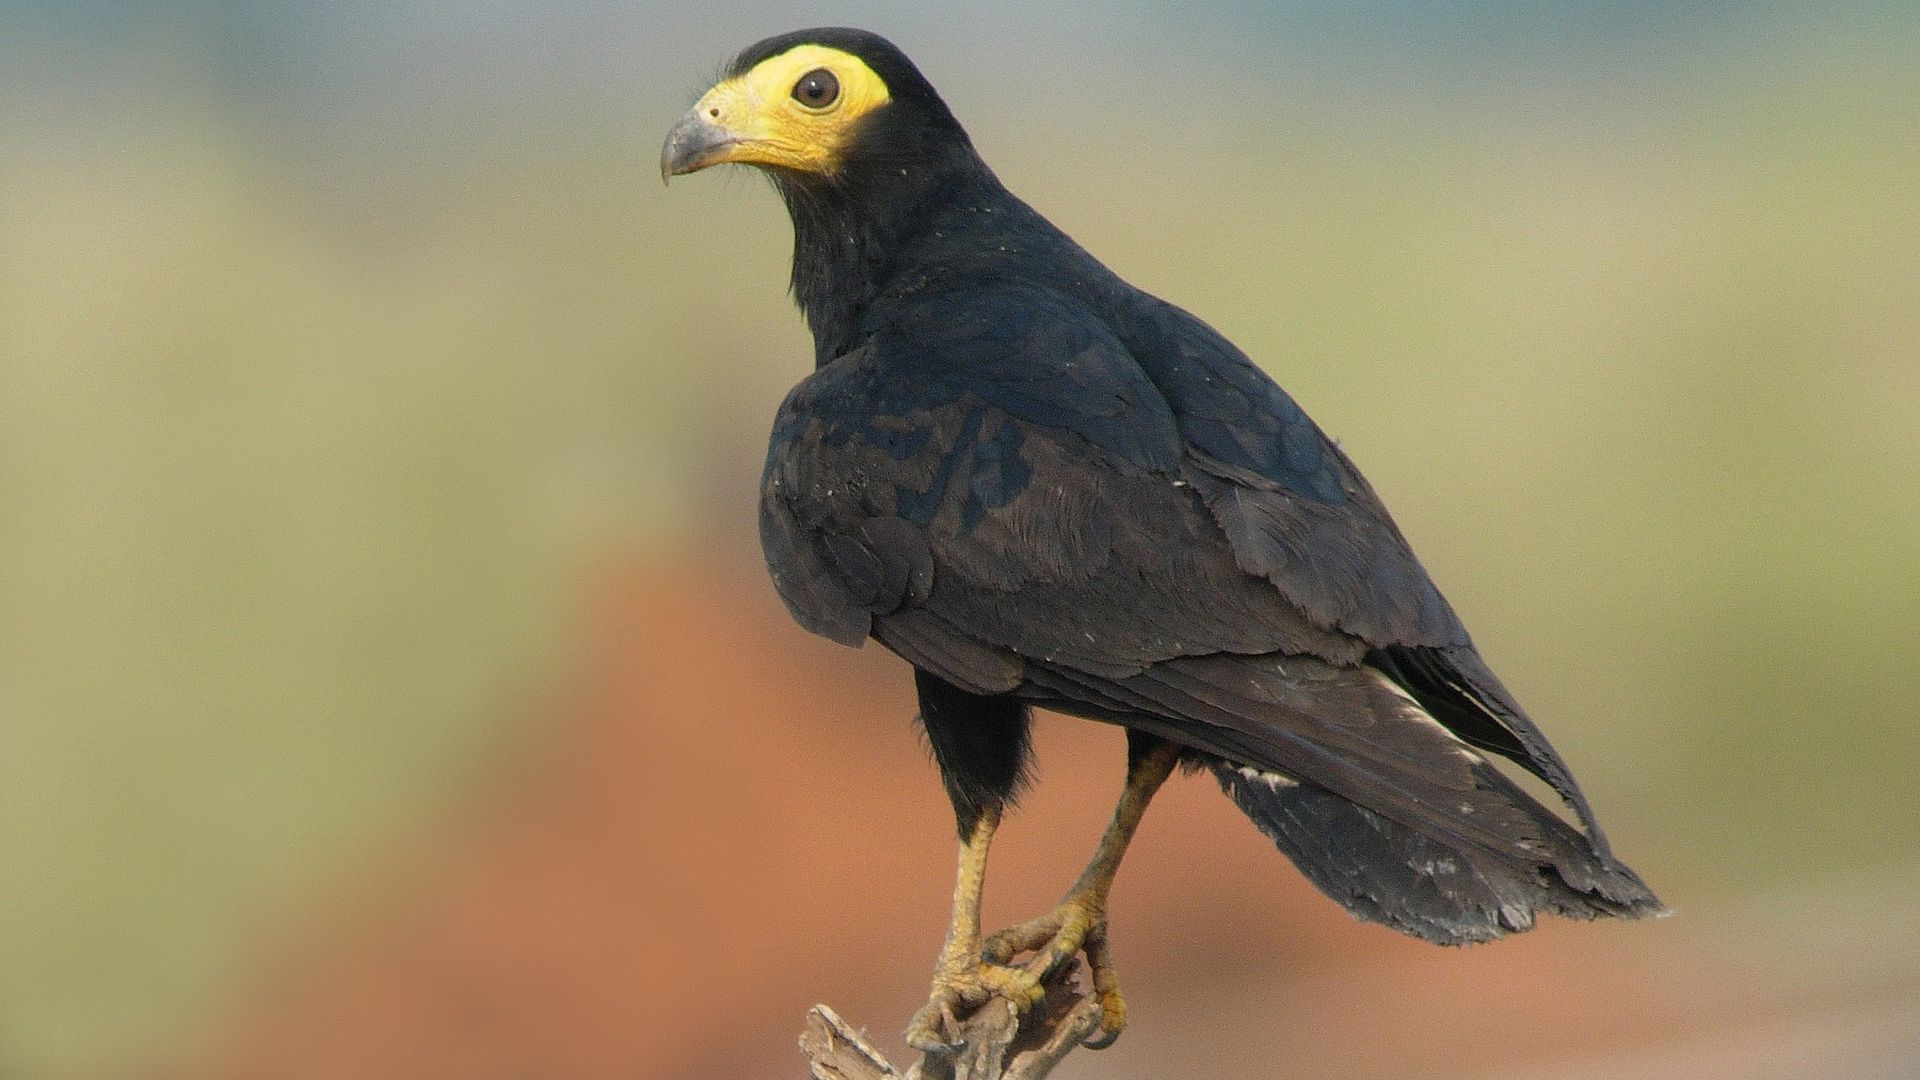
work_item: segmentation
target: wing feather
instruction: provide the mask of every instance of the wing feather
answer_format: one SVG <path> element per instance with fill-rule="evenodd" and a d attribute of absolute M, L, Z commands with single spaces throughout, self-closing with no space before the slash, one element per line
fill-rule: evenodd
<path fill-rule="evenodd" d="M 1273 382 L 1191 316 L 1167 319 L 1161 343 L 1130 341 L 1058 298 L 979 294 L 954 311 L 931 307 L 815 373 L 782 406 L 763 484 L 763 535 L 779 589 L 802 624 L 843 642 L 871 634 L 923 670 L 974 693 L 1005 693 L 1150 730 L 1230 761 L 1297 777 L 1395 822 L 1515 856 L 1520 849 L 1554 848 L 1572 866 L 1606 852 L 1585 802 L 1560 759 L 1488 670 L 1364 479 Z M 1488 765 L 1475 747 L 1510 755 L 1554 785 L 1595 835 L 1597 852 Z"/>

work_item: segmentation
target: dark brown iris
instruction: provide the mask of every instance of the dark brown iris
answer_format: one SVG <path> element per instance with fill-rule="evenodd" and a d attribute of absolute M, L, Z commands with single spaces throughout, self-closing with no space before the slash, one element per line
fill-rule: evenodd
<path fill-rule="evenodd" d="M 840 86 L 837 77 L 829 70 L 821 68 L 809 72 L 801 77 L 795 85 L 792 92 L 793 98 L 807 108 L 823 109 L 833 104 L 839 96 Z"/>

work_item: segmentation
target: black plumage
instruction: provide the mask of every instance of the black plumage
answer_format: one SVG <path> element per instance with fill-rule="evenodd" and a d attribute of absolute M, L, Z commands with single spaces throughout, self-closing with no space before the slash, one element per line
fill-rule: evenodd
<path fill-rule="evenodd" d="M 778 409 L 760 499 L 762 543 L 779 593 L 805 628 L 851 645 L 872 636 L 915 666 L 925 724 L 965 837 L 984 809 L 1011 800 L 1026 772 L 1029 705 L 1110 722 L 1179 745 L 1320 888 L 1357 915 L 1439 943 L 1468 943 L 1527 928 L 1540 910 L 1577 917 L 1644 915 L 1660 908 L 1648 887 L 1614 856 L 1568 768 L 1490 669 L 1362 475 L 1284 391 L 1227 339 L 1188 312 L 1130 286 L 1001 185 L 929 84 L 893 45 L 860 31 L 810 30 L 767 41 L 740 56 L 736 77 L 800 44 L 819 44 L 860 57 L 886 82 L 892 100 L 864 117 L 827 172 L 768 169 L 794 220 L 793 290 L 814 335 L 817 367 Z M 1578 825 L 1540 805 L 1487 759 L 1507 758 L 1553 787 Z"/>

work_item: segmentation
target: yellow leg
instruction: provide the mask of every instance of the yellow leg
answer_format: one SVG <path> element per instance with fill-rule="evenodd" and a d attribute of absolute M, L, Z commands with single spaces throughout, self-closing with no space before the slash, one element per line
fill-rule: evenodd
<path fill-rule="evenodd" d="M 906 1031 L 909 1044 L 921 1050 L 948 1049 L 958 1044 L 958 1019 L 997 995 L 1023 1010 L 1044 996 L 1039 979 L 1022 970 L 982 962 L 980 912 L 988 850 L 1001 816 L 1001 807 L 992 806 L 983 811 L 960 848 L 950 929 L 937 965 L 929 1000 L 915 1015 Z"/>
<path fill-rule="evenodd" d="M 937 970 L 944 974 L 972 967 L 978 960 L 981 930 L 980 917 L 986 867 L 990 844 L 1001 817 L 1001 807 L 993 806 L 984 810 L 960 848 L 950 927 Z"/>
<path fill-rule="evenodd" d="M 1106 903 L 1119 866 L 1153 796 L 1178 764 L 1180 747 L 1160 741 L 1130 760 L 1127 782 L 1113 816 L 1091 861 L 1053 912 L 995 934 L 983 947 L 981 956 L 988 964 L 1007 965 L 1018 954 L 1031 952 L 1033 956 L 1019 968 L 1037 980 L 1084 950 L 1091 973 L 1094 993 L 1103 1010 L 1101 1033 L 1088 1045 L 1107 1046 L 1125 1029 L 1126 1011 L 1106 930 Z"/>

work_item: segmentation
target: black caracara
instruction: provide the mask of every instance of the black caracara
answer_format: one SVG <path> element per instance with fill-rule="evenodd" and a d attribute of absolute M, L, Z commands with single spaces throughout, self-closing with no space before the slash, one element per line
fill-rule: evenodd
<path fill-rule="evenodd" d="M 1047 972 L 1085 953 L 1110 1042 L 1126 1021 L 1105 928 L 1108 887 L 1151 796 L 1178 764 L 1208 768 L 1229 796 L 1319 888 L 1356 915 L 1440 944 L 1475 943 L 1529 928 L 1541 910 L 1578 918 L 1656 914 L 1660 902 L 1611 851 L 1570 770 L 1492 672 L 1360 472 L 1280 388 L 1231 343 L 1190 313 L 1130 286 L 1001 185 L 928 81 L 894 45 L 866 31 L 815 28 L 751 46 L 668 134 L 661 163 L 667 175 L 733 162 L 762 168 L 788 206 L 795 231 L 792 288 L 814 336 L 816 368 L 779 408 L 763 479 L 760 529 L 771 576 L 804 628 L 852 646 L 872 637 L 914 665 L 923 725 L 957 815 L 961 849 L 951 932 L 909 1041 L 923 1049 L 950 1045 L 958 1017 L 995 995 L 1025 1006 Z M 1129 770 L 1117 810 L 1090 863 L 1053 912 L 982 941 L 978 905 L 990 838 L 1029 770 L 1029 710 L 1038 706 L 1125 727 Z M 1488 761 L 1503 756 L 1554 788 L 1581 828 L 1543 807 Z"/>

